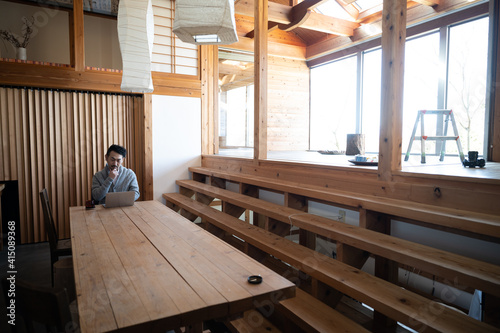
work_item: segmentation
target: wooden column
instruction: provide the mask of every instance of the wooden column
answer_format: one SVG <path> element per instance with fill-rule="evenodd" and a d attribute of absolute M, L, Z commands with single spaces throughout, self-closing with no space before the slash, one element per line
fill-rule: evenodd
<path fill-rule="evenodd" d="M 500 80 L 500 52 L 499 48 L 500 44 L 500 25 L 499 21 L 500 17 L 500 0 L 495 0 L 489 2 L 489 42 L 490 48 L 489 48 L 487 77 L 488 93 L 486 111 L 489 112 L 488 141 L 487 151 L 488 161 L 500 162 L 500 92 L 498 89 L 498 80 Z"/>
<path fill-rule="evenodd" d="M 201 62 L 200 66 L 201 82 L 202 106 L 202 154 L 212 155 L 213 154 L 217 154 L 219 150 L 218 139 L 218 116 L 219 112 L 218 99 L 218 47 L 213 45 L 205 45 L 200 47 L 200 56 Z"/>
<path fill-rule="evenodd" d="M 71 65 L 74 67 L 75 71 L 85 71 L 85 59 L 84 36 L 84 19 L 83 4 L 83 0 L 74 0 L 73 3 L 72 19 L 71 21 L 72 25 L 71 28 L 72 32 L 70 35 L 71 55 Z"/>
<path fill-rule="evenodd" d="M 255 27 L 254 52 L 254 137 L 254 159 L 257 163 L 261 159 L 267 159 L 267 61 L 267 45 L 268 23 L 268 0 L 256 0 L 254 3 L 254 23 Z"/>
<path fill-rule="evenodd" d="M 153 185 L 153 149 L 152 120 L 152 94 L 144 94 L 143 101 L 143 121 L 144 131 L 142 136 L 143 140 L 141 141 L 143 145 L 144 155 L 143 180 L 143 187 L 141 190 L 141 195 L 144 200 L 154 200 Z"/>
<path fill-rule="evenodd" d="M 403 98 L 404 66 L 404 55 L 406 35 L 406 18 L 407 10 L 406 6 L 407 0 L 384 0 L 383 4 L 382 23 L 382 68 L 381 111 L 379 157 L 379 179 L 383 181 L 391 181 L 392 171 L 401 170 L 402 116 Z"/>

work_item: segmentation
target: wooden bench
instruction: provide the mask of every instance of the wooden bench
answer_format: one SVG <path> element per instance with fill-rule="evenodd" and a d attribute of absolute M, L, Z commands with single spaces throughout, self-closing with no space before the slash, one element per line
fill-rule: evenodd
<path fill-rule="evenodd" d="M 382 314 L 417 330 L 429 329 L 438 331 L 457 332 L 470 332 L 474 331 L 489 332 L 499 332 L 495 328 L 471 318 L 461 313 L 402 288 L 331 258 L 255 226 L 246 223 L 238 219 L 178 193 L 164 194 L 164 197 L 171 203 L 200 217 L 205 221 L 234 235 L 249 244 L 293 266 L 314 278 L 357 300 L 366 304 Z"/>
<path fill-rule="evenodd" d="M 181 188 L 187 189 L 213 198 L 217 198 L 233 205 L 245 208 L 274 219 L 326 237 L 388 259 L 414 267 L 452 281 L 457 285 L 468 286 L 496 296 L 500 297 L 500 266 L 487 263 L 459 255 L 401 239 L 374 231 L 311 214 L 287 207 L 192 180 L 177 180 L 177 185 Z"/>
<path fill-rule="evenodd" d="M 192 167 L 188 169 L 193 173 L 193 179 L 200 180 L 205 177 L 256 186 L 260 188 L 283 193 L 291 193 L 315 200 L 323 201 L 347 207 L 353 210 L 375 212 L 411 221 L 418 221 L 427 226 L 434 226 L 462 231 L 473 234 L 478 234 L 491 241 L 500 242 L 500 218 L 496 215 L 478 213 L 414 202 L 371 195 L 364 195 L 337 190 L 330 188 L 324 188 L 275 179 L 237 173 L 230 173 L 202 167 Z"/>

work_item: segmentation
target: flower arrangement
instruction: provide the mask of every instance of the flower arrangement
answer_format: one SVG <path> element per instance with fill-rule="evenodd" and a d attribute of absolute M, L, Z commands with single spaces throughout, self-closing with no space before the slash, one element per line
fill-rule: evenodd
<path fill-rule="evenodd" d="M 26 48 L 30 40 L 30 38 L 33 32 L 33 28 L 32 28 L 34 21 L 34 17 L 29 18 L 23 17 L 22 19 L 23 23 L 22 34 L 22 39 L 19 39 L 16 34 L 6 30 L 0 30 L 0 37 L 9 42 L 16 48 Z"/>

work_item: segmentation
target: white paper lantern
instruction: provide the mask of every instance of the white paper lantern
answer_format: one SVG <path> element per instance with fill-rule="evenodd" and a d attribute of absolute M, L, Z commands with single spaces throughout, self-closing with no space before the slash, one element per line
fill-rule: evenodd
<path fill-rule="evenodd" d="M 120 0 L 117 20 L 119 41 L 123 65 L 123 72 L 121 88 L 124 91 L 146 93 L 153 92 L 153 85 L 151 75 L 151 65 L 154 34 L 153 12 L 151 0 Z"/>
<path fill-rule="evenodd" d="M 235 25 L 234 4 L 234 0 L 177 0 L 175 3 L 175 15 L 173 31 L 183 42 L 200 45 L 220 44 L 227 45 L 238 41 Z"/>

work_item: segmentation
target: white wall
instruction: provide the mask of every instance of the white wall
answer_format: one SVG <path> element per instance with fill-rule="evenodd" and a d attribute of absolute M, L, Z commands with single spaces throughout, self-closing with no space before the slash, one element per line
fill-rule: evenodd
<path fill-rule="evenodd" d="M 179 192 L 175 182 L 178 179 L 186 179 L 190 178 L 188 168 L 192 166 L 201 166 L 201 100 L 197 98 L 153 95 L 152 103 L 153 115 L 153 165 L 154 199 L 166 203 L 161 194 L 171 192 Z"/>

